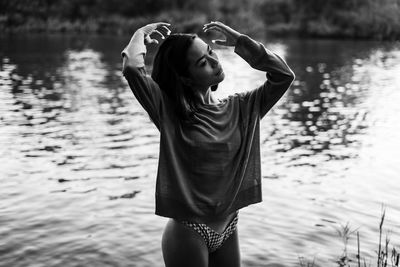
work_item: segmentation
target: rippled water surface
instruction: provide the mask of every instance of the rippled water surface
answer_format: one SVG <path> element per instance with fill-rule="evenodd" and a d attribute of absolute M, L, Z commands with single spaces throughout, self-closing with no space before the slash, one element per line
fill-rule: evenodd
<path fill-rule="evenodd" d="M 161 236 L 166 219 L 154 215 L 154 191 L 158 154 L 158 132 L 134 97 L 120 73 L 121 65 L 119 53 L 130 37 L 50 36 L 11 36 L 0 38 L 0 241 L 0 266 L 163 266 L 160 245 Z M 299 266 L 299 256 L 320 266 L 338 266 L 335 262 L 342 254 L 344 246 L 336 231 L 348 223 L 360 232 L 362 256 L 374 264 L 382 205 L 386 206 L 385 230 L 391 230 L 391 244 L 400 246 L 400 134 L 400 44 L 357 41 L 305 40 L 277 40 L 264 43 L 285 58 L 297 75 L 293 86 L 262 122 L 261 146 L 264 202 L 243 209 L 240 214 L 239 228 L 243 266 Z M 252 69 L 230 49 L 217 50 L 227 76 L 217 92 L 219 97 L 254 88 L 264 82 L 265 74 Z M 349 256 L 355 259 L 356 244 L 354 234 L 348 244 Z"/>

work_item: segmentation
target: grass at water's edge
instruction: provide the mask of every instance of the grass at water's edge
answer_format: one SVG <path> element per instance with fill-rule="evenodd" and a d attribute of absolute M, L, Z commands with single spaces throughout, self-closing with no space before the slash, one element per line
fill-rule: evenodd
<path fill-rule="evenodd" d="M 393 245 L 390 250 L 390 239 L 387 234 L 383 243 L 383 226 L 385 218 L 386 211 L 383 209 L 379 226 L 379 234 L 377 248 L 376 252 L 377 256 L 373 265 L 370 263 L 367 265 L 365 257 L 362 257 L 361 245 L 359 237 L 359 230 L 352 230 L 348 224 L 340 228 L 342 229 L 337 229 L 339 237 L 342 239 L 344 246 L 343 252 L 336 262 L 338 267 L 370 267 L 374 266 L 379 267 L 399 267 L 400 261 L 400 252 Z M 357 253 L 354 259 L 349 257 L 347 248 L 348 240 L 356 233 L 357 241 Z M 299 257 L 299 267 L 314 267 L 318 266 L 315 259 L 311 262 L 304 259 L 305 258 Z"/>

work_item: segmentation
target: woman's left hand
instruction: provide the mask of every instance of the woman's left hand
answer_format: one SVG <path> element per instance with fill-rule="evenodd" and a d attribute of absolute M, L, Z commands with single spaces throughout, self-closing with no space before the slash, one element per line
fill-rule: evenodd
<path fill-rule="evenodd" d="M 239 38 L 241 34 L 228 26 L 222 23 L 217 21 L 218 22 L 211 22 L 204 25 L 203 29 L 204 33 L 210 30 L 214 30 L 220 32 L 224 35 L 226 39 L 224 40 L 213 40 L 213 42 L 219 45 L 228 46 L 235 46 L 238 38 Z"/>
<path fill-rule="evenodd" d="M 156 33 L 163 39 L 171 33 L 170 29 L 168 28 L 170 25 L 169 23 L 161 22 L 158 22 L 154 23 L 148 24 L 138 29 L 144 33 L 145 38 L 144 40 L 146 45 L 154 43 L 154 44 L 158 44 L 160 42 L 156 39 L 150 37 L 151 34 Z"/>

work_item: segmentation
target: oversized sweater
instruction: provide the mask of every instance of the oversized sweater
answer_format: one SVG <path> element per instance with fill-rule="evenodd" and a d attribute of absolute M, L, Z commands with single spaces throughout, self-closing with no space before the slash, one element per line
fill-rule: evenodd
<path fill-rule="evenodd" d="M 230 96 L 216 104 L 199 104 L 193 123 L 189 125 L 178 120 L 170 100 L 146 72 L 144 61 L 146 50 L 143 33 L 139 30 L 133 36 L 129 44 L 123 51 L 123 73 L 134 95 L 147 112 L 160 133 L 160 144 L 158 168 L 155 193 L 156 203 L 156 215 L 185 220 L 205 222 L 221 218 L 245 206 L 262 201 L 261 183 L 260 132 L 260 120 L 282 96 L 294 80 L 294 74 L 282 58 L 268 50 L 260 43 L 245 35 L 239 36 L 234 51 L 245 60 L 255 69 L 265 71 L 267 79 L 263 85 L 253 90 Z"/>

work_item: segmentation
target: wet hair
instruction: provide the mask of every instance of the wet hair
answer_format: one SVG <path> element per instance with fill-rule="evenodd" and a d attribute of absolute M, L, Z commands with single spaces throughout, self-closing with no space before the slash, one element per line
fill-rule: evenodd
<path fill-rule="evenodd" d="M 188 56 L 187 58 L 188 51 L 197 35 L 193 34 L 186 34 L 181 33 L 177 34 L 173 34 L 167 37 L 164 42 L 160 45 L 153 62 L 152 79 L 158 84 L 160 88 L 169 98 L 175 108 L 176 115 L 180 121 L 189 123 L 193 121 L 194 115 L 196 111 L 196 97 L 193 90 L 186 84 L 182 78 L 190 78 Z M 216 86 L 212 86 L 212 90 L 216 90 Z"/>

